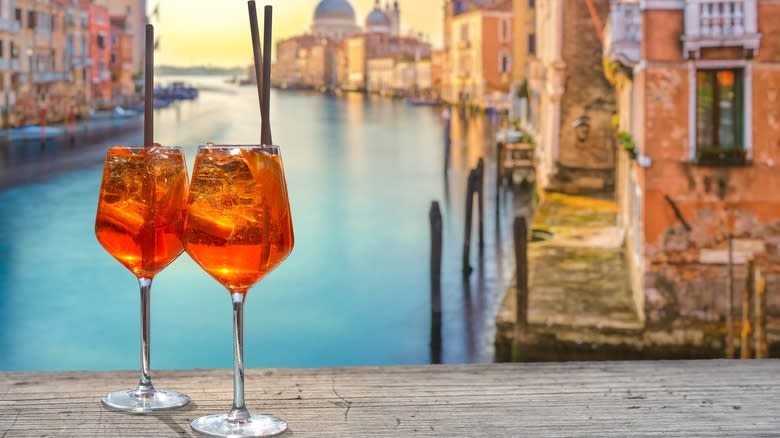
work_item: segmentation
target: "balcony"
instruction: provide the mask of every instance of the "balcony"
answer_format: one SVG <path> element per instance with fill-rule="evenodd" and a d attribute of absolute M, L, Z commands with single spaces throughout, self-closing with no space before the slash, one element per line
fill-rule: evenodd
<path fill-rule="evenodd" d="M 31 76 L 32 82 L 37 84 L 53 82 L 62 81 L 68 81 L 72 80 L 72 76 L 70 72 L 65 72 L 46 71 L 42 72 L 33 72 Z"/>
<path fill-rule="evenodd" d="M 758 51 L 761 35 L 757 30 L 757 0 L 688 0 L 685 4 L 685 34 L 683 38 L 683 47 L 685 55 L 698 58 L 702 48 L 723 47 L 741 47 L 755 55 Z"/>
<path fill-rule="evenodd" d="M 628 67 L 633 67 L 641 60 L 640 47 L 642 35 L 642 22 L 639 2 L 635 0 L 612 0 L 611 5 L 609 19 L 605 32 L 604 56 L 611 61 L 618 62 Z"/>
<path fill-rule="evenodd" d="M 14 59 L 0 58 L 0 72 L 8 72 L 19 71 L 19 59 Z"/>
<path fill-rule="evenodd" d="M 51 29 L 46 27 L 36 27 L 35 32 L 36 37 L 41 38 L 47 39 L 51 38 Z"/>
<path fill-rule="evenodd" d="M 73 55 L 71 59 L 71 66 L 74 67 L 84 67 L 91 66 L 92 62 L 91 58 L 90 58 L 85 55 Z"/>
<path fill-rule="evenodd" d="M 0 32 L 18 33 L 19 29 L 19 22 L 12 20 L 4 18 L 0 18 Z"/>

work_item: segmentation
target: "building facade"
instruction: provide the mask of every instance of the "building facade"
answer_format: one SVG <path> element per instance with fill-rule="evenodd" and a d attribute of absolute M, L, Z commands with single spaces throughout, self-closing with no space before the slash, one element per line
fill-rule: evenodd
<path fill-rule="evenodd" d="M 111 40 L 110 69 L 112 88 L 112 95 L 115 101 L 121 104 L 127 102 L 135 93 L 135 82 L 133 78 L 135 67 L 133 63 L 133 35 L 128 31 L 129 25 L 128 20 L 126 16 L 110 16 L 111 30 Z"/>
<path fill-rule="evenodd" d="M 605 74 L 614 85 L 618 101 L 617 128 L 621 134 L 623 148 L 618 165 L 618 197 L 621 209 L 621 224 L 626 233 L 637 308 L 650 326 L 665 326 L 680 320 L 703 322 L 723 319 L 728 307 L 728 287 L 729 235 L 733 236 L 731 259 L 735 266 L 735 288 L 739 297 L 745 283 L 745 262 L 754 258 L 756 266 L 768 273 L 768 291 L 780 286 L 780 250 L 780 200 L 774 190 L 780 183 L 780 174 L 775 167 L 780 160 L 780 40 L 774 37 L 780 32 L 780 3 L 771 0 L 711 1 L 667 1 L 647 2 L 618 1 L 613 3 L 605 50 Z M 767 294 L 769 312 L 776 311 L 780 302 L 775 294 Z M 739 309 L 739 298 L 733 304 Z"/>
<path fill-rule="evenodd" d="M 125 31 L 131 39 L 133 75 L 140 75 L 144 70 L 145 42 L 145 26 L 148 21 L 146 12 L 147 8 L 147 0 L 93 0 L 94 3 L 105 8 L 110 16 L 123 16 L 126 20 Z M 159 14 L 159 1 L 155 13 Z"/>
<path fill-rule="evenodd" d="M 20 23 L 15 17 L 15 6 L 13 1 L 7 1 L 0 5 L 0 104 L 3 116 L 3 127 L 11 123 L 11 117 L 16 99 L 21 70 L 19 41 Z"/>
<path fill-rule="evenodd" d="M 535 20 L 536 0 L 513 0 L 512 37 L 513 41 L 512 86 L 510 92 L 510 96 L 513 104 L 512 109 L 513 118 L 527 121 L 529 117 L 529 104 L 528 81 L 529 68 L 536 55 L 536 24 Z"/>
<path fill-rule="evenodd" d="M 110 71 L 111 55 L 111 30 L 110 17 L 107 8 L 88 1 L 82 4 L 88 13 L 89 21 L 88 33 L 89 37 L 89 52 L 92 63 L 90 70 L 91 99 L 94 104 L 100 106 L 111 102 L 113 90 Z"/>
<path fill-rule="evenodd" d="M 512 0 L 501 0 L 481 7 L 473 6 L 462 12 L 453 15 L 449 24 L 449 41 L 445 44 L 448 48 L 449 79 L 447 83 L 448 93 L 446 100 L 464 105 L 487 107 L 508 107 L 507 97 L 511 83 L 512 71 Z"/>
<path fill-rule="evenodd" d="M 611 120 L 615 110 L 614 90 L 602 73 L 601 23 L 605 23 L 609 10 L 609 0 L 592 0 L 596 16 L 591 15 L 586 1 L 550 0 L 535 3 L 537 56 L 529 67 L 529 98 L 531 115 L 526 127 L 532 134 L 536 142 L 538 159 L 536 177 L 538 186 L 542 189 L 572 193 L 591 192 L 612 192 L 614 185 L 614 139 Z"/>

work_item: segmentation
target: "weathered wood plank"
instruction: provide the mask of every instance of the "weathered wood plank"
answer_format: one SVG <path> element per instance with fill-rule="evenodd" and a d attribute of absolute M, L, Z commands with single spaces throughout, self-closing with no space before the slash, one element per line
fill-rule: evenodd
<path fill-rule="evenodd" d="M 293 436 L 521 436 L 550 437 L 576 436 L 595 437 L 653 436 L 676 437 L 722 436 L 767 437 L 780 435 L 780 361 L 757 361 L 646 362 L 484 365 L 458 366 L 341 368 L 309 370 L 247 370 L 247 401 L 251 411 L 272 413 L 289 421 Z M 92 373 L 0 373 L 0 437 L 55 436 L 113 436 L 142 437 L 193 436 L 188 422 L 200 415 L 229 409 L 231 392 L 230 370 L 157 371 L 155 384 L 189 393 L 195 403 L 180 411 L 150 416 L 135 416 L 107 411 L 100 406 L 99 397 L 109 391 L 126 387 L 137 379 L 134 372 Z"/>

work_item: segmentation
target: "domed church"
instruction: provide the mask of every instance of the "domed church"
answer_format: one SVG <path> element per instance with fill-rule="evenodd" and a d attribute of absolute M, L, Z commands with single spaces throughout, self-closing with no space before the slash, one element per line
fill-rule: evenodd
<path fill-rule="evenodd" d="M 354 9 L 348 0 L 321 0 L 315 9 L 313 21 L 311 28 L 311 33 L 317 36 L 327 37 L 336 40 L 340 40 L 345 37 L 360 32 L 361 29 L 357 26 Z"/>
<path fill-rule="evenodd" d="M 374 8 L 367 16 L 365 22 L 365 29 L 361 29 L 356 23 L 356 19 L 354 9 L 348 0 L 321 0 L 315 9 L 311 30 L 312 35 L 330 38 L 337 41 L 354 34 L 364 31 L 370 33 L 381 33 L 391 35 L 400 35 L 400 8 L 397 0 L 393 4 L 392 9 L 389 2 L 383 10 L 380 5 L 380 1 L 376 0 Z"/>

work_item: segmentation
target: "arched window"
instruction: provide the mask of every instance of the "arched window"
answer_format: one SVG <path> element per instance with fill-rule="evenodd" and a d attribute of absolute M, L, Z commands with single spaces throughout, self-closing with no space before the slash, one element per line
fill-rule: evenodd
<path fill-rule="evenodd" d="M 498 70 L 500 74 L 510 73 L 512 66 L 512 62 L 511 55 L 506 51 L 501 51 L 499 55 L 499 61 Z"/>

